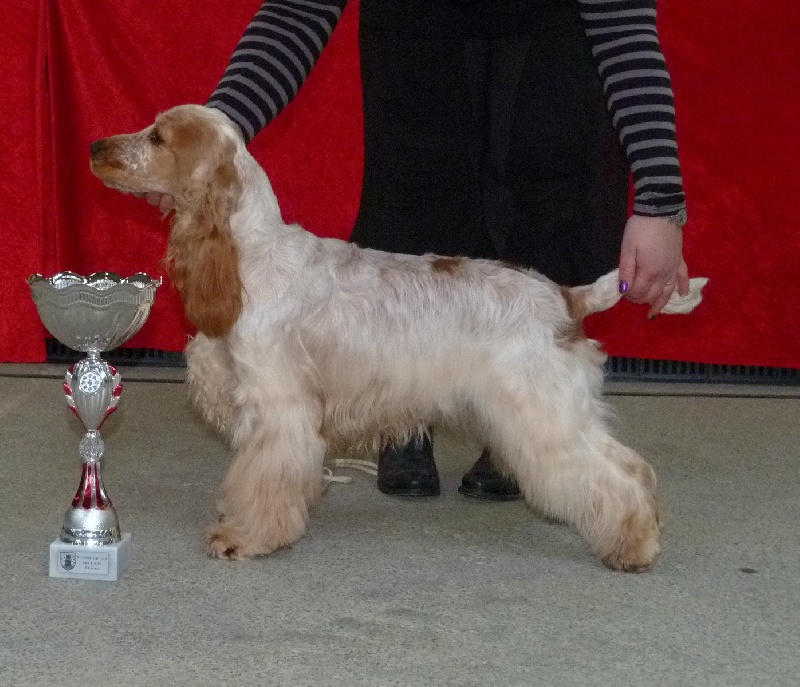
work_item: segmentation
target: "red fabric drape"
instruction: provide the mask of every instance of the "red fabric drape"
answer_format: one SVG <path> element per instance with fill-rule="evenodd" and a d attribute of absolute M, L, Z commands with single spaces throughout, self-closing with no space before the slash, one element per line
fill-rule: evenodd
<path fill-rule="evenodd" d="M 794 0 L 659 0 L 659 28 L 675 91 L 680 155 L 691 219 L 685 230 L 685 254 L 692 274 L 711 277 L 701 308 L 687 318 L 663 317 L 643 324 L 641 309 L 625 302 L 611 312 L 596 316 L 589 329 L 614 355 L 699 362 L 800 368 L 800 259 L 800 222 L 796 208 L 800 174 L 796 161 L 800 152 L 800 139 L 795 122 L 800 105 L 800 46 L 796 38 L 800 29 L 800 4 Z"/>
<path fill-rule="evenodd" d="M 213 90 L 237 42 L 262 0 L 174 2 L 170 0 L 0 0 L 6 21 L 0 29 L 8 56 L 2 68 L 2 112 L 8 138 L 0 153 L 5 174 L 1 189 L 4 240 L 0 244 L 0 361 L 42 361 L 44 334 L 23 279 L 33 272 L 113 270 L 125 274 L 141 270 L 157 275 L 168 229 L 153 207 L 105 188 L 88 171 L 88 145 L 93 139 L 146 126 L 158 111 L 183 102 L 203 102 Z M 800 106 L 799 49 L 800 9 L 795 0 L 697 0 L 659 0 L 660 27 L 677 97 L 680 152 L 692 219 L 686 229 L 686 254 L 692 273 L 711 277 L 704 304 L 692 315 L 645 321 L 643 308 L 624 302 L 613 311 L 593 316 L 587 328 L 614 355 L 719 363 L 800 367 L 800 353 L 794 343 L 800 333 L 800 276 L 795 201 L 800 145 L 793 121 Z M 287 221 L 297 221 L 319 235 L 348 237 L 357 211 L 362 159 L 360 86 L 356 35 L 358 2 L 351 0 L 334 37 L 298 97 L 250 146 L 269 173 Z M 189 331 L 173 288 L 162 286 L 149 321 L 129 345 L 181 351 Z"/>
<path fill-rule="evenodd" d="M 43 333 L 25 281 L 27 276 L 42 269 L 42 227 L 45 221 L 41 201 L 46 194 L 42 184 L 47 174 L 42 165 L 46 157 L 42 148 L 43 135 L 41 115 L 48 101 L 43 93 L 44 79 L 44 52 L 41 41 L 45 33 L 44 14 L 36 2 L 23 3 L 10 0 L 0 0 L 3 21 L 0 25 L 0 43 L 4 56 L 0 63 L 0 115 L 4 133 L 0 147 L 0 167 L 3 171 L 0 187 L 0 221 L 2 225 L 0 245 L 0 361 L 40 361 L 44 355 Z"/>

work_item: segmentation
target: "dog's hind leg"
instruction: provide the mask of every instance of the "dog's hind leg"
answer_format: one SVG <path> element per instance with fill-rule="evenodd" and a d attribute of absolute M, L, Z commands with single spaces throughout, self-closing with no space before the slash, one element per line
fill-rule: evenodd
<path fill-rule="evenodd" d="M 186 379 L 192 403 L 201 413 L 206 421 L 213 425 L 224 435 L 230 437 L 235 423 L 236 409 L 233 399 L 233 392 L 235 385 L 235 377 L 231 359 L 226 345 L 221 339 L 209 337 L 199 332 L 188 344 L 185 351 L 187 362 L 187 374 Z"/>
<path fill-rule="evenodd" d="M 611 467 L 610 474 L 613 478 L 622 477 L 627 486 L 607 493 L 603 506 L 606 510 L 618 509 L 626 515 L 621 519 L 611 519 L 607 527 L 592 532 L 594 549 L 601 555 L 604 563 L 613 569 L 638 572 L 649 568 L 659 551 L 659 537 L 662 520 L 660 500 L 658 496 L 655 470 L 633 450 L 621 444 L 611 436 L 605 436 L 598 448 L 602 453 L 597 460 L 605 460 Z M 620 499 L 626 497 L 631 500 L 626 503 Z"/>
<path fill-rule="evenodd" d="M 319 432 L 322 420 L 322 402 L 307 387 L 300 374 L 292 374 L 292 365 L 267 359 L 258 359 L 259 368 L 241 371 L 241 378 L 247 380 L 236 389 L 236 400 L 241 407 L 240 418 L 233 440 L 234 452 L 233 460 L 223 484 L 220 502 L 224 520 L 210 528 L 207 539 L 209 555 L 219 558 L 240 559 L 266 554 L 295 542 L 305 533 L 310 508 L 318 499 L 322 490 L 322 466 L 327 446 Z"/>
<path fill-rule="evenodd" d="M 587 417 L 576 408 L 574 413 L 538 406 L 521 413 L 508 412 L 496 417 L 490 428 L 492 446 L 500 451 L 507 465 L 516 477 L 528 502 L 556 520 L 572 525 L 579 531 L 607 566 L 615 570 L 642 571 L 650 567 L 659 552 L 660 515 L 654 471 L 641 457 L 609 436 L 598 419 Z"/>

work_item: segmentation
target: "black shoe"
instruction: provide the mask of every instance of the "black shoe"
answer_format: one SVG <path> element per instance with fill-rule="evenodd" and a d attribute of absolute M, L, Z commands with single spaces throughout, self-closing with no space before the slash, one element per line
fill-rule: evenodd
<path fill-rule="evenodd" d="M 377 484 L 379 490 L 386 494 L 400 496 L 438 496 L 440 492 L 439 476 L 434 462 L 431 439 L 426 435 L 421 438 L 415 438 L 402 445 L 392 444 L 382 449 L 379 454 Z"/>
<path fill-rule="evenodd" d="M 492 465 L 489 450 L 485 449 L 471 469 L 463 476 L 461 485 L 458 490 L 461 494 L 472 497 L 490 500 L 506 501 L 517 500 L 522 498 L 520 489 L 515 479 L 502 474 Z"/>

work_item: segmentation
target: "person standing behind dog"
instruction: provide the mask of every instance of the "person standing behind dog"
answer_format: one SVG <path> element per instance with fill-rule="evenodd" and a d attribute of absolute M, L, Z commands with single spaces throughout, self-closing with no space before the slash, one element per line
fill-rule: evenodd
<path fill-rule="evenodd" d="M 621 290 L 633 302 L 650 304 L 648 316 L 655 317 L 675 289 L 688 293 L 688 271 L 682 255 L 681 229 L 687 217 L 677 152 L 673 94 L 656 27 L 656 0 L 362 0 L 359 33 L 364 115 L 364 176 L 359 212 L 351 240 L 364 247 L 413 254 L 432 253 L 507 260 L 538 271 L 564 286 L 589 283 L 619 265 Z M 236 123 L 249 143 L 294 97 L 329 40 L 347 0 L 266 0 L 244 33 L 208 105 L 220 110 Z M 440 490 L 430 436 L 406 444 L 386 446 L 378 457 L 378 487 L 387 494 L 416 496 L 437 495 Z M 497 472 L 487 449 L 463 479 L 459 491 L 470 496 L 501 500 L 520 498 L 517 485 Z M 148 193 L 148 200 L 168 210 L 172 199 Z M 628 217 L 629 173 L 634 181 L 633 216 Z"/>

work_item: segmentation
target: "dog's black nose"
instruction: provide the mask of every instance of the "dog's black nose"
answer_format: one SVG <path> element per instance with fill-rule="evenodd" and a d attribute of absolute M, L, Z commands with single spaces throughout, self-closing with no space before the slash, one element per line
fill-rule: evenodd
<path fill-rule="evenodd" d="M 101 153 L 105 147 L 105 139 L 100 139 L 102 140 L 97 140 L 91 143 L 90 147 L 91 155 L 93 156 L 97 155 Z"/>

